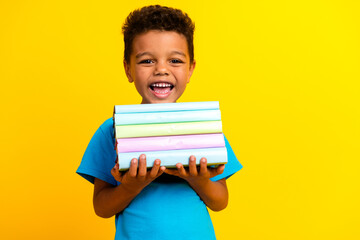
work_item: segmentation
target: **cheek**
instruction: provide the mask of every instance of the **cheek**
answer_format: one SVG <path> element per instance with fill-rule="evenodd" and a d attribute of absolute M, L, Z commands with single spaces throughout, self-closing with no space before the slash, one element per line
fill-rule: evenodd
<path fill-rule="evenodd" d="M 150 74 L 148 70 L 146 69 L 137 69 L 135 72 L 136 80 L 139 82 L 143 82 L 147 80 L 149 78 Z"/>
<path fill-rule="evenodd" d="M 183 68 L 176 69 L 174 73 L 176 76 L 178 81 L 181 81 L 181 83 L 187 83 L 189 77 L 189 73 L 188 69 L 184 68 Z"/>

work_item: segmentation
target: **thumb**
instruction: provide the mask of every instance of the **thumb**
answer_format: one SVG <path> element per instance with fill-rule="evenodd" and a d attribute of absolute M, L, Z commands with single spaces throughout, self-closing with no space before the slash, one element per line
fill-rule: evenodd
<path fill-rule="evenodd" d="M 223 164 L 219 165 L 218 167 L 211 169 L 210 175 L 210 179 L 211 178 L 218 175 L 222 174 L 225 168 L 225 165 Z"/>
<path fill-rule="evenodd" d="M 117 162 L 114 167 L 111 170 L 111 174 L 114 178 L 116 181 L 121 182 L 121 177 L 122 173 L 119 170 L 119 165 Z"/>

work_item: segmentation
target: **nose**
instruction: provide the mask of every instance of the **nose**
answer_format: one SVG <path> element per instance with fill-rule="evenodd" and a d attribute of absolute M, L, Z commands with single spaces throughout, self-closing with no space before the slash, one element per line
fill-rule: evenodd
<path fill-rule="evenodd" d="M 168 70 L 166 62 L 160 61 L 158 61 L 155 66 L 154 76 L 155 75 L 161 75 L 159 76 L 165 75 L 169 75 L 169 70 Z"/>

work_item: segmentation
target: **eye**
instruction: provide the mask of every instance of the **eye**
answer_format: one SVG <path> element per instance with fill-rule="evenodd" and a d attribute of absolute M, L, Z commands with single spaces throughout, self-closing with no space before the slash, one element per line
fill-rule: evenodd
<path fill-rule="evenodd" d="M 183 63 L 183 61 L 179 59 L 171 59 L 170 62 L 173 63 L 177 64 L 178 63 Z"/>
<path fill-rule="evenodd" d="M 150 64 L 154 62 L 150 59 L 144 59 L 146 60 L 142 60 L 138 63 L 143 64 Z"/>

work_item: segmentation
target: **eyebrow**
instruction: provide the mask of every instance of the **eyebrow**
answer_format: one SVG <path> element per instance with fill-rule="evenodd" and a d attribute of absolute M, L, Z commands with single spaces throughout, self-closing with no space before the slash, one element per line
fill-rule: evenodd
<path fill-rule="evenodd" d="M 137 59 L 145 55 L 153 55 L 149 52 L 143 52 L 141 53 L 140 53 L 135 56 Z"/>
<path fill-rule="evenodd" d="M 178 54 L 183 56 L 186 57 L 186 54 L 182 52 L 178 51 L 172 51 L 171 54 Z"/>
<path fill-rule="evenodd" d="M 136 58 L 137 59 L 145 55 L 149 55 L 151 56 L 153 55 L 149 52 L 144 52 L 140 53 L 135 56 Z M 176 54 L 181 55 L 185 57 L 186 57 L 186 54 L 180 51 L 172 51 L 171 54 Z"/>

